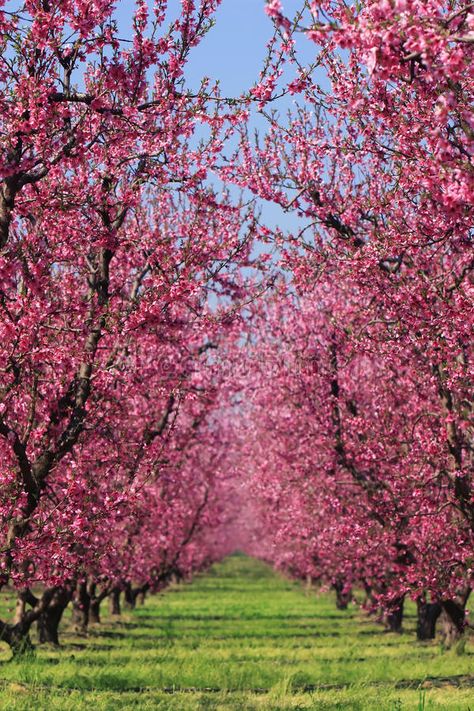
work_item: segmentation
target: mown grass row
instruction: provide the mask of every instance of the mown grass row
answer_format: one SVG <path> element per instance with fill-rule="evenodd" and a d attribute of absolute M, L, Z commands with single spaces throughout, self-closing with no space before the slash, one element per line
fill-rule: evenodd
<path fill-rule="evenodd" d="M 324 709 L 396 710 L 427 709 L 474 711 L 474 649 L 469 642 L 462 655 L 444 651 L 437 642 L 418 644 L 414 636 L 414 609 L 410 606 L 403 636 L 389 634 L 353 606 L 347 611 L 336 611 L 332 596 L 307 594 L 299 585 L 277 575 L 262 563 L 235 555 L 189 584 L 177 586 L 148 600 L 146 605 L 116 621 L 107 618 L 84 639 L 73 636 L 67 619 L 64 624 L 62 650 L 40 649 L 35 659 L 9 663 L 6 648 L 0 666 L 0 709 L 96 710 L 137 709 L 264 711 Z M 4 593 L 1 600 L 3 611 L 14 602 Z"/>

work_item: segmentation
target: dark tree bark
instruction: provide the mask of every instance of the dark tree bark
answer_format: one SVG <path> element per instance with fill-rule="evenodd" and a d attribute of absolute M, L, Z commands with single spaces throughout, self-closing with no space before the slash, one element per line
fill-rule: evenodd
<path fill-rule="evenodd" d="M 136 594 L 134 594 L 134 591 L 130 582 L 127 582 L 124 589 L 124 604 L 127 609 L 131 610 L 135 609 L 136 605 Z"/>
<path fill-rule="evenodd" d="M 401 634 L 402 630 L 404 603 L 404 596 L 401 596 L 391 601 L 390 602 L 387 607 L 385 620 L 389 631 Z"/>
<path fill-rule="evenodd" d="M 344 587 L 345 587 L 343 581 L 338 580 L 333 584 L 333 588 L 336 593 L 336 605 L 337 609 L 342 610 L 346 610 L 352 598 L 352 589 L 345 590 Z"/>
<path fill-rule="evenodd" d="M 27 605 L 31 605 L 31 607 L 35 607 L 39 599 L 31 592 L 29 588 L 25 588 L 17 593 L 15 612 L 13 623 L 14 625 L 21 624 L 25 616 L 27 609 Z"/>
<path fill-rule="evenodd" d="M 110 594 L 110 589 L 107 584 L 103 584 L 102 589 L 98 590 L 97 584 L 93 581 L 88 581 L 87 590 L 90 599 L 89 608 L 89 623 L 99 624 L 101 622 L 100 613 L 100 608 L 102 601 Z"/>
<path fill-rule="evenodd" d="M 99 624 L 101 621 L 100 615 L 100 611 L 101 599 L 97 598 L 93 598 L 90 603 L 89 612 L 89 623 L 95 624 Z"/>
<path fill-rule="evenodd" d="M 89 622 L 90 602 L 90 596 L 87 589 L 87 585 L 85 581 L 77 582 L 73 597 L 72 606 L 72 620 L 76 633 L 82 636 L 86 636 Z"/>
<path fill-rule="evenodd" d="M 97 598 L 96 591 L 97 586 L 95 582 L 89 581 L 87 585 L 87 590 L 89 597 L 89 623 L 100 623 L 100 604 L 101 600 Z"/>
<path fill-rule="evenodd" d="M 446 648 L 450 648 L 464 636 L 466 625 L 466 605 L 471 591 L 470 587 L 459 592 L 455 599 L 442 601 L 442 624 L 441 639 Z"/>
<path fill-rule="evenodd" d="M 40 616 L 37 621 L 37 626 L 38 636 L 40 644 L 48 643 L 59 647 L 59 625 L 64 612 L 72 597 L 72 589 L 62 588 L 58 588 L 53 597 L 48 607 Z"/>
<path fill-rule="evenodd" d="M 31 626 L 32 625 L 26 626 L 20 623 L 11 625 L 3 623 L 0 623 L 0 640 L 6 642 L 9 646 L 14 657 L 25 656 L 34 652 L 34 646 L 31 641 L 29 633 Z"/>
<path fill-rule="evenodd" d="M 0 621 L 0 639 L 8 644 L 12 651 L 14 657 L 20 656 L 33 653 L 34 647 L 30 638 L 30 630 L 32 625 L 44 612 L 48 607 L 55 593 L 56 588 L 46 588 L 39 599 L 28 589 L 20 591 L 18 595 L 19 599 L 17 605 L 16 613 L 14 622 L 10 624 Z M 31 605 L 31 609 L 26 609 L 26 605 Z"/>
<path fill-rule="evenodd" d="M 436 623 L 442 612 L 442 605 L 438 602 L 427 602 L 425 594 L 417 599 L 417 639 L 421 641 L 434 639 L 436 634 Z"/>
<path fill-rule="evenodd" d="M 109 602 L 109 613 L 112 615 L 117 616 L 121 614 L 121 610 L 120 597 L 121 591 L 119 587 L 114 587 L 110 593 Z"/>
<path fill-rule="evenodd" d="M 136 608 L 137 603 L 144 604 L 146 592 L 148 591 L 149 587 L 148 583 L 138 586 L 134 588 L 131 583 L 127 583 L 124 590 L 124 595 L 126 607 L 131 610 Z"/>

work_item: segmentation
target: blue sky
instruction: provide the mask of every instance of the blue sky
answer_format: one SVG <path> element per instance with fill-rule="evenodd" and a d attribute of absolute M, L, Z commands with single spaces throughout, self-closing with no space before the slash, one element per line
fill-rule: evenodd
<path fill-rule="evenodd" d="M 222 93 L 227 96 L 237 96 L 252 86 L 258 78 L 266 52 L 266 45 L 273 33 L 273 24 L 264 11 L 265 5 L 264 0 L 224 0 L 216 14 L 215 25 L 198 47 L 193 50 L 187 70 L 187 79 L 191 87 L 198 87 L 202 76 L 220 79 Z M 263 216 L 266 223 L 286 229 L 298 229 L 296 215 L 284 213 L 279 207 L 262 203 Z M 134 0 L 117 0 L 117 15 L 121 32 L 125 38 L 131 35 L 131 21 L 135 5 Z M 285 0 L 284 7 L 290 17 L 301 5 L 301 0 Z M 302 48 L 308 59 L 314 58 L 314 45 L 309 42 L 303 42 Z M 169 0 L 170 13 L 179 12 L 180 0 Z M 288 107 L 289 98 L 284 100 L 279 107 L 284 112 Z"/>
<path fill-rule="evenodd" d="M 188 73 L 190 81 L 197 84 L 203 75 L 220 78 L 223 93 L 231 95 L 237 94 L 246 89 L 257 79 L 265 54 L 265 45 L 272 35 L 273 24 L 264 12 L 265 0 L 224 0 L 216 14 L 216 25 L 197 48 L 193 51 Z M 118 0 L 117 9 L 121 30 L 125 32 L 130 25 L 134 7 L 134 0 Z M 290 16 L 301 4 L 301 0 L 286 0 L 285 8 Z M 179 11 L 180 0 L 169 0 L 169 9 Z"/>
<path fill-rule="evenodd" d="M 264 12 L 263 0 L 223 0 L 223 3 L 216 15 L 216 25 L 193 53 L 189 74 L 191 79 L 197 81 L 203 73 L 220 79 L 223 94 L 230 95 L 238 94 L 254 83 L 258 76 L 265 54 L 265 45 L 272 35 L 273 26 Z"/>

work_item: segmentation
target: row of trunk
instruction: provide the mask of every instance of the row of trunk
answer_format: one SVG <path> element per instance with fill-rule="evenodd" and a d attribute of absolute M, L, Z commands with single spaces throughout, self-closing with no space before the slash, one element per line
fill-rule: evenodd
<path fill-rule="evenodd" d="M 14 655 L 29 653 L 34 649 L 29 635 L 32 626 L 36 621 L 39 642 L 59 645 L 59 625 L 66 607 L 72 602 L 72 621 L 77 634 L 86 635 L 90 623 L 100 623 L 100 607 L 105 598 L 109 597 L 109 613 L 116 616 L 121 614 L 121 594 L 123 590 L 124 604 L 128 609 L 135 609 L 137 602 L 143 603 L 149 584 L 134 588 L 129 582 L 122 587 L 114 586 L 105 586 L 101 589 L 94 583 L 81 581 L 74 586 L 47 588 L 39 599 L 28 589 L 20 591 L 18 595 L 15 618 L 11 624 L 0 622 L 0 638 L 10 646 Z M 463 636 L 466 626 L 466 605 L 471 590 L 467 587 L 453 599 L 440 602 L 429 602 L 424 594 L 417 599 L 417 639 L 422 640 L 430 640 L 435 638 L 437 621 L 441 621 L 441 640 L 446 647 L 450 647 Z M 405 596 L 401 596 L 392 600 L 384 611 L 383 620 L 388 630 L 400 633 L 402 629 Z M 352 598 L 352 591 L 344 586 L 340 581 L 333 585 L 336 593 L 336 604 L 339 609 L 346 609 Z M 373 601 L 372 591 L 368 587 L 366 591 L 368 599 Z"/>
<path fill-rule="evenodd" d="M 417 600 L 417 624 L 416 631 L 418 640 L 423 641 L 434 639 L 436 635 L 436 628 L 438 619 L 441 623 L 440 637 L 445 647 L 452 647 L 464 634 L 467 625 L 466 612 L 466 606 L 471 590 L 467 588 L 458 593 L 454 599 L 437 602 L 429 602 L 425 594 L 421 595 Z M 391 600 L 385 608 L 381 619 L 390 632 L 402 633 L 405 596 L 400 596 Z M 333 585 L 336 595 L 336 605 L 338 609 L 346 609 L 353 598 L 351 590 L 343 585 L 342 581 L 336 581 Z M 375 600 L 370 587 L 366 587 L 366 595 L 373 608 Z"/>
<path fill-rule="evenodd" d="M 144 603 L 146 593 L 149 588 L 148 584 L 134 588 L 130 583 L 120 587 L 105 586 L 101 589 L 94 583 L 82 581 L 73 585 L 62 587 L 47 588 L 40 597 L 35 596 L 30 589 L 26 588 L 18 593 L 15 615 L 12 623 L 0 622 L 0 640 L 6 642 L 10 647 L 14 656 L 31 653 L 34 649 L 30 636 L 31 627 L 36 621 L 39 643 L 45 644 L 59 645 L 59 626 L 63 615 L 68 605 L 72 602 L 72 620 L 76 634 L 85 636 L 91 623 L 100 623 L 100 607 L 105 598 L 109 597 L 109 614 L 114 615 L 121 615 L 121 593 L 124 592 L 124 604 L 128 610 L 135 608 L 137 602 Z"/>

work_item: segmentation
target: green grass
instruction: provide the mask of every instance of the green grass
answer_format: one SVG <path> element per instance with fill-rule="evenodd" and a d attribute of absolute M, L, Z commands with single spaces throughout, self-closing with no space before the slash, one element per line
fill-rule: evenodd
<path fill-rule="evenodd" d="M 240 556 L 231 557 L 191 583 L 173 587 L 164 594 L 151 597 L 144 606 L 114 622 L 105 616 L 103 624 L 92 629 L 87 639 L 73 637 L 67 618 L 62 630 L 62 650 L 39 649 L 36 658 L 21 662 L 8 661 L 9 650 L 0 650 L 0 709 L 64 711 L 134 709 L 157 709 L 179 711 L 259 711 L 356 709 L 362 711 L 441 710 L 474 710 L 474 649 L 470 640 L 463 655 L 442 651 L 438 643 L 416 643 L 414 636 L 414 608 L 409 606 L 405 634 L 399 636 L 387 633 L 353 606 L 347 611 L 337 611 L 332 596 L 310 594 L 259 562 Z M 14 604 L 6 592 L 1 597 L 1 613 Z"/>

